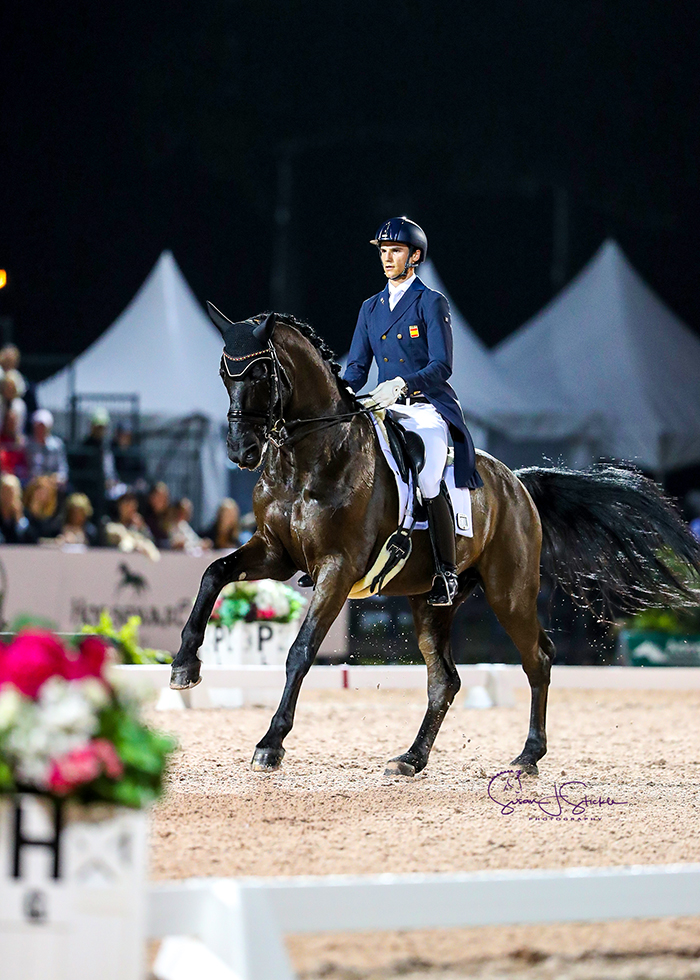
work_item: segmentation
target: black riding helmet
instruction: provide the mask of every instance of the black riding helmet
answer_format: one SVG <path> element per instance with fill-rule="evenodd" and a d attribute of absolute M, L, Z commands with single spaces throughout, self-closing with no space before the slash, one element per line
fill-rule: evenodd
<path fill-rule="evenodd" d="M 405 216 L 390 219 L 383 223 L 370 243 L 379 248 L 382 243 L 393 242 L 406 245 L 410 248 L 409 254 L 416 249 L 420 249 L 421 255 L 418 263 L 407 263 L 403 271 L 400 275 L 404 275 L 407 270 L 414 267 L 427 259 L 428 243 L 426 234 L 418 224 Z"/>

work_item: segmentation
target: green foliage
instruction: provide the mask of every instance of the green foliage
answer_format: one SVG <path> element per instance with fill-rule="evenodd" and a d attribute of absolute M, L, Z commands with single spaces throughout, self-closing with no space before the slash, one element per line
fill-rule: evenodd
<path fill-rule="evenodd" d="M 135 615 L 130 617 L 121 629 L 117 630 L 107 610 L 103 608 L 97 626 L 85 625 L 81 629 L 82 634 L 100 635 L 109 640 L 121 655 L 121 662 L 128 664 L 141 664 L 170 663 L 173 659 L 171 654 L 166 651 L 144 648 L 139 645 L 139 629 L 141 622 L 141 618 Z"/>
<path fill-rule="evenodd" d="M 680 635 L 700 635 L 700 606 L 688 609 L 671 609 L 665 608 L 644 610 L 624 621 L 624 628 Z"/>

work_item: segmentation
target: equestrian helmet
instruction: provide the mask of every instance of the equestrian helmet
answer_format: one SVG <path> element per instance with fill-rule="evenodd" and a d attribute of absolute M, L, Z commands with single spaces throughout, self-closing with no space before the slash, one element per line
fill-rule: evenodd
<path fill-rule="evenodd" d="M 427 257 L 428 244 L 426 234 L 418 224 L 405 216 L 390 219 L 383 223 L 370 243 L 378 247 L 383 243 L 394 242 L 407 245 L 413 250 L 420 249 L 421 253 L 420 262 L 426 261 Z"/>

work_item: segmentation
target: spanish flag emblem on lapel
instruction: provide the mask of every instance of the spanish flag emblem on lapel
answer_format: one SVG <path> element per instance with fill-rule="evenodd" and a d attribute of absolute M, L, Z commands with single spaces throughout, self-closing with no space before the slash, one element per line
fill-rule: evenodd
<path fill-rule="evenodd" d="M 418 325 L 409 325 L 409 334 L 411 338 L 415 338 L 419 337 L 419 329 Z"/>

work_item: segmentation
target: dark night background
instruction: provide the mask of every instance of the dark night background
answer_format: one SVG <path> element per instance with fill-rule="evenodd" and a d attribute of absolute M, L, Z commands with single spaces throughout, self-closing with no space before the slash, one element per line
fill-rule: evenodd
<path fill-rule="evenodd" d="M 7 268 L 11 283 L 0 294 L 0 315 L 13 317 L 15 339 L 26 354 L 78 354 L 122 312 L 164 248 L 170 248 L 200 300 L 211 298 L 236 320 L 277 303 L 310 320 L 340 353 L 348 347 L 359 303 L 383 284 L 376 258 L 367 241 L 384 218 L 404 211 L 426 228 L 437 269 L 464 315 L 491 346 L 537 311 L 588 260 L 606 236 L 614 235 L 642 275 L 694 329 L 700 328 L 697 264 L 700 218 L 698 175 L 698 6 L 689 3 L 546 0 L 535 2 L 374 4 L 222 0 L 164 5 L 125 0 L 117 4 L 15 4 L 2 23 L 2 189 L 0 211 L 0 267 Z M 287 238 L 280 240 L 275 227 L 278 172 L 292 177 Z M 288 280 L 270 294 L 274 249 Z"/>

